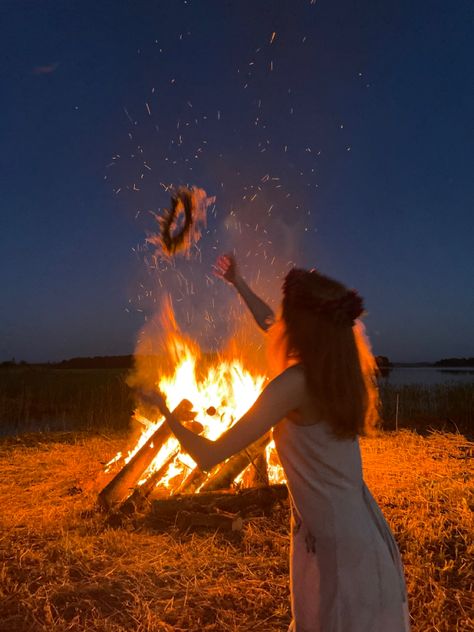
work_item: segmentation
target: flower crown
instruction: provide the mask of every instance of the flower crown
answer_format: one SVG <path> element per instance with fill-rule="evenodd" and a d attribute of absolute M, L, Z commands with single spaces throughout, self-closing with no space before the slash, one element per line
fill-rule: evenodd
<path fill-rule="evenodd" d="M 340 296 L 330 299 L 326 299 L 317 291 L 312 281 L 322 277 L 316 270 L 307 271 L 302 269 L 294 268 L 285 277 L 283 286 L 284 302 L 287 307 L 303 308 L 322 314 L 339 326 L 353 326 L 355 321 L 364 311 L 363 300 L 355 290 L 347 290 Z"/>

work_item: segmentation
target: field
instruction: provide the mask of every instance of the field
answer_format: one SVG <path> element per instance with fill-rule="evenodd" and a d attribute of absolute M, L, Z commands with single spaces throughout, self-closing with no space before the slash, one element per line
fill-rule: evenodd
<path fill-rule="evenodd" d="M 164 532 L 156 529 L 148 512 L 117 528 L 111 528 L 105 515 L 95 510 L 96 496 L 104 483 L 103 464 L 128 442 L 133 399 L 123 370 L 73 370 L 27 367 L 0 370 L 0 497 L 0 632 L 159 631 L 285 631 L 290 620 L 288 574 L 288 505 L 280 505 L 271 518 L 258 517 L 244 521 L 243 531 L 230 534 L 207 532 L 184 533 L 173 527 Z M 414 632 L 473 632 L 472 593 L 474 586 L 474 530 L 473 439 L 474 384 L 428 387 L 385 387 L 381 392 L 383 428 L 400 430 L 361 440 L 366 479 L 395 533 L 404 559 Z"/>
<path fill-rule="evenodd" d="M 215 533 L 181 533 L 175 527 L 164 533 L 156 531 L 147 513 L 125 526 L 114 529 L 107 526 L 106 517 L 94 510 L 97 491 L 103 483 L 102 464 L 127 442 L 124 434 L 50 433 L 3 439 L 0 443 L 0 499 L 2 506 L 0 533 L 0 632 L 159 631 L 283 631 L 289 622 L 288 553 L 288 507 L 283 505 L 271 517 L 246 520 L 242 531 L 230 535 Z M 472 538 L 474 499 L 472 458 L 474 445 L 459 434 L 436 433 L 423 437 L 407 430 L 362 440 L 366 479 L 394 531 L 404 558 L 414 632 L 466 632 L 474 629 L 472 594 L 474 579 L 474 546 Z"/>

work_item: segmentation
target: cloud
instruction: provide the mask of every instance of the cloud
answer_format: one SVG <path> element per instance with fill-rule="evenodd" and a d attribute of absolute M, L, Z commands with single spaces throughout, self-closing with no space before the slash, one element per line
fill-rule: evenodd
<path fill-rule="evenodd" d="M 34 74 L 39 75 L 50 74 L 54 72 L 58 67 L 60 62 L 56 62 L 51 64 L 40 66 L 36 66 L 33 70 Z"/>

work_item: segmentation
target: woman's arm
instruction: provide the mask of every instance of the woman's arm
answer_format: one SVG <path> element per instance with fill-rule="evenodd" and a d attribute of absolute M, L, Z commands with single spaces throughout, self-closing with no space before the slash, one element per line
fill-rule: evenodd
<path fill-rule="evenodd" d="M 287 369 L 268 384 L 255 403 L 247 413 L 235 424 L 215 441 L 211 441 L 194 433 L 183 426 L 170 412 L 160 394 L 155 392 L 142 393 L 147 401 L 158 406 L 165 417 L 173 433 L 180 442 L 182 446 L 196 462 L 200 469 L 207 471 L 234 454 L 239 452 L 265 434 L 288 413 L 301 405 L 305 395 L 305 380 L 303 370 L 296 365 Z"/>
<path fill-rule="evenodd" d="M 238 269 L 235 259 L 232 254 L 227 254 L 219 257 L 216 263 L 215 268 L 216 275 L 223 278 L 228 282 L 234 286 L 243 299 L 253 316 L 259 327 L 265 331 L 269 328 L 274 321 L 275 317 L 273 310 L 261 299 L 254 293 L 242 277 L 238 273 Z"/>

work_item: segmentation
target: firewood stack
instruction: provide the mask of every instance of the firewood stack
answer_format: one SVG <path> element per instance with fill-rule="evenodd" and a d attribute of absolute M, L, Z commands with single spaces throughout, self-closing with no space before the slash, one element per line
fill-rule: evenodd
<path fill-rule="evenodd" d="M 244 450 L 216 467 L 210 473 L 204 473 L 196 467 L 164 497 L 159 492 L 159 483 L 176 457 L 177 452 L 172 453 L 160 469 L 146 476 L 146 471 L 171 433 L 167 424 L 163 423 L 133 457 L 100 492 L 98 498 L 99 506 L 117 518 L 149 511 L 151 521 L 159 527 L 173 524 L 184 530 L 199 528 L 230 530 L 234 531 L 242 528 L 243 518 L 253 515 L 268 515 L 275 503 L 287 498 L 286 485 L 269 485 L 265 449 L 270 440 L 270 434 L 266 435 Z M 191 402 L 183 400 L 172 413 L 182 422 L 195 431 L 203 430 L 195 420 Z M 233 481 L 242 474 L 238 487 Z M 145 483 L 137 485 L 145 477 Z"/>

